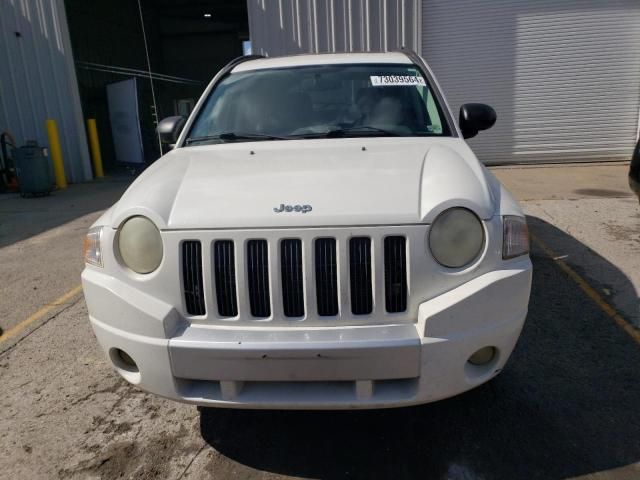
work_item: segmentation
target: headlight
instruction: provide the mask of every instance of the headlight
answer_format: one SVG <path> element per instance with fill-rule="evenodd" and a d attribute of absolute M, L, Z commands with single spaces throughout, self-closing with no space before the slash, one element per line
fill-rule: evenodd
<path fill-rule="evenodd" d="M 443 212 L 436 218 L 431 227 L 428 240 L 431 253 L 438 263 L 450 268 L 460 268 L 470 263 L 479 256 L 484 245 L 484 228 L 478 217 L 469 210 L 462 208 L 452 208 Z"/>
<path fill-rule="evenodd" d="M 525 218 L 518 216 L 503 216 L 503 244 L 502 255 L 503 259 L 508 259 L 523 255 L 528 254 L 530 250 L 528 229 Z"/>
<path fill-rule="evenodd" d="M 163 254 L 163 249 L 161 236 L 159 231 L 152 221 L 145 217 L 139 216 L 135 216 L 130 218 L 123 223 L 118 234 L 118 248 L 120 256 L 125 265 L 135 272 L 142 274 L 150 273 L 157 269 L 162 260 Z"/>
<path fill-rule="evenodd" d="M 84 259 L 85 263 L 100 267 L 103 267 L 101 248 L 102 227 L 91 227 L 89 230 L 84 239 L 83 245 L 84 249 Z"/>

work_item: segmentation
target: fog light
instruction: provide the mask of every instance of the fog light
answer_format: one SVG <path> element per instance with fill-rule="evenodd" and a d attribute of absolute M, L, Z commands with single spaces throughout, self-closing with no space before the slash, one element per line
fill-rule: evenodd
<path fill-rule="evenodd" d="M 138 372 L 139 370 L 136 363 L 131 356 L 121 349 L 116 348 L 111 350 L 111 358 L 114 363 L 118 368 L 131 372 Z"/>
<path fill-rule="evenodd" d="M 489 347 L 484 347 L 478 350 L 472 355 L 469 357 L 468 362 L 474 365 L 478 365 L 479 366 L 484 365 L 490 362 L 495 358 L 496 352 L 496 348 L 492 346 L 487 346 Z"/>

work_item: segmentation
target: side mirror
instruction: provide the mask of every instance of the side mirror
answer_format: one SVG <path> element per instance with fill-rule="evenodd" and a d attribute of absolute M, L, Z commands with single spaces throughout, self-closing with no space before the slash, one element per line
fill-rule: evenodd
<path fill-rule="evenodd" d="M 175 144 L 187 120 L 182 116 L 171 116 L 165 118 L 158 123 L 156 130 L 159 135 L 162 143 Z"/>
<path fill-rule="evenodd" d="M 468 103 L 460 106 L 459 119 L 459 126 L 465 139 L 475 137 L 479 131 L 490 129 L 495 124 L 497 117 L 495 110 L 491 107 L 485 104 L 477 103 Z"/>

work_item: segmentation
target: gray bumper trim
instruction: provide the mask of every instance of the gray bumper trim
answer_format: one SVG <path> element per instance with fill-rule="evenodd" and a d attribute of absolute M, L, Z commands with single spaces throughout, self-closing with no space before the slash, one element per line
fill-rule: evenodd
<path fill-rule="evenodd" d="M 248 330 L 189 328 L 180 336 L 168 341 L 173 375 L 179 378 L 198 380 L 235 381 L 339 381 L 400 379 L 415 378 L 420 375 L 421 341 L 414 325 L 391 325 L 393 326 L 351 327 L 319 329 L 276 330 L 272 329 Z"/>

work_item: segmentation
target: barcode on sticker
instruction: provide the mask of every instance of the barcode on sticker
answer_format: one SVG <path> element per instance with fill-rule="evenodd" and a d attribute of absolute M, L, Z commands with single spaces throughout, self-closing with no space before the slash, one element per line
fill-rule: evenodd
<path fill-rule="evenodd" d="M 423 77 L 419 76 L 407 75 L 382 75 L 380 76 L 370 76 L 370 79 L 372 86 L 426 86 L 426 83 Z"/>

